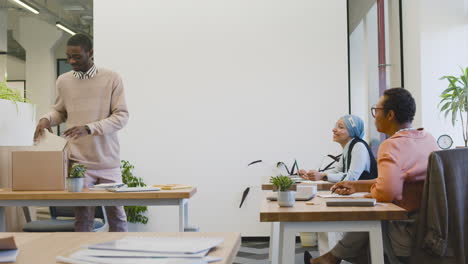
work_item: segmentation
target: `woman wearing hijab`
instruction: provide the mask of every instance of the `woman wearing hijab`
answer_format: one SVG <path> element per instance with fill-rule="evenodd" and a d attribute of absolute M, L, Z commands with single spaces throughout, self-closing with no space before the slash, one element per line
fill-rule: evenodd
<path fill-rule="evenodd" d="M 315 170 L 309 170 L 308 172 L 304 170 L 299 170 L 299 175 L 305 179 L 314 181 L 323 180 L 333 182 L 362 180 L 365 179 L 373 179 L 377 177 L 377 171 L 376 162 L 368 144 L 363 140 L 364 134 L 364 123 L 360 117 L 353 115 L 345 115 L 337 121 L 334 129 L 333 130 L 333 140 L 341 145 L 343 149 L 343 152 L 338 163 L 334 168 L 324 172 L 319 172 Z"/>
<path fill-rule="evenodd" d="M 367 179 L 373 179 L 377 177 L 377 168 L 376 161 L 368 144 L 363 140 L 364 134 L 364 123 L 360 117 L 353 115 L 345 115 L 338 120 L 333 130 L 333 140 L 342 146 L 343 152 L 338 163 L 334 168 L 324 172 L 319 172 L 315 170 L 311 170 L 307 172 L 304 170 L 299 170 L 299 175 L 305 179 L 314 181 L 321 180 L 333 182 L 362 180 Z M 329 251 L 342 237 L 344 233 L 338 232 L 318 232 L 318 247 L 321 255 Z"/>

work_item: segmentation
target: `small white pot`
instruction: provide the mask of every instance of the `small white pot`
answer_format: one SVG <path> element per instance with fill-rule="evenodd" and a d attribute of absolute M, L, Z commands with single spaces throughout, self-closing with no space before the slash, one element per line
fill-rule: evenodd
<path fill-rule="evenodd" d="M 67 178 L 67 188 L 69 192 L 82 192 L 84 184 L 84 178 Z"/>
<path fill-rule="evenodd" d="M 293 191 L 287 191 L 281 192 L 283 191 L 278 191 L 278 205 L 282 207 L 290 207 L 294 206 L 295 202 L 295 192 Z"/>

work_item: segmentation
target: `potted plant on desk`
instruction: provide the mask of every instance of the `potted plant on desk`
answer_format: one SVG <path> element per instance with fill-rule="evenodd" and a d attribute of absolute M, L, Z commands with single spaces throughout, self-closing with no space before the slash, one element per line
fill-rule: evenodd
<path fill-rule="evenodd" d="M 84 176 L 86 171 L 86 167 L 83 165 L 76 163 L 71 167 L 67 180 L 67 188 L 69 192 L 82 192 L 83 187 L 84 183 Z"/>
<path fill-rule="evenodd" d="M 278 192 L 278 205 L 282 207 L 290 207 L 294 206 L 295 200 L 295 192 L 289 189 L 293 186 L 294 182 L 292 181 L 290 177 L 286 176 L 280 175 L 281 176 L 271 177 L 270 182 L 277 188 Z"/>

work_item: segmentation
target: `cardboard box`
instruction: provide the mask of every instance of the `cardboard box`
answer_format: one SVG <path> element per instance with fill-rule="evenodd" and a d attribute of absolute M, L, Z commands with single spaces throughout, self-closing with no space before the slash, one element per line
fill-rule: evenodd
<path fill-rule="evenodd" d="M 24 149 L 24 150 L 12 152 L 12 190 L 17 191 L 43 191 L 66 190 L 66 179 L 68 172 L 68 163 L 67 140 L 47 132 L 36 145 Z"/>

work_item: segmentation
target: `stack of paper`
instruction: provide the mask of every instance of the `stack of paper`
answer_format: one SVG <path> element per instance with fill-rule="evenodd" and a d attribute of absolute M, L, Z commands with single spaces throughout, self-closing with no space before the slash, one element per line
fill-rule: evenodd
<path fill-rule="evenodd" d="M 203 264 L 221 260 L 220 258 L 206 256 L 210 250 L 223 242 L 224 238 L 193 237 L 189 238 L 177 237 L 128 237 L 123 239 L 97 244 L 89 245 L 74 253 L 69 258 L 61 257 L 57 257 L 58 261 L 71 264 L 78 263 L 107 264 L 182 264 Z"/>

